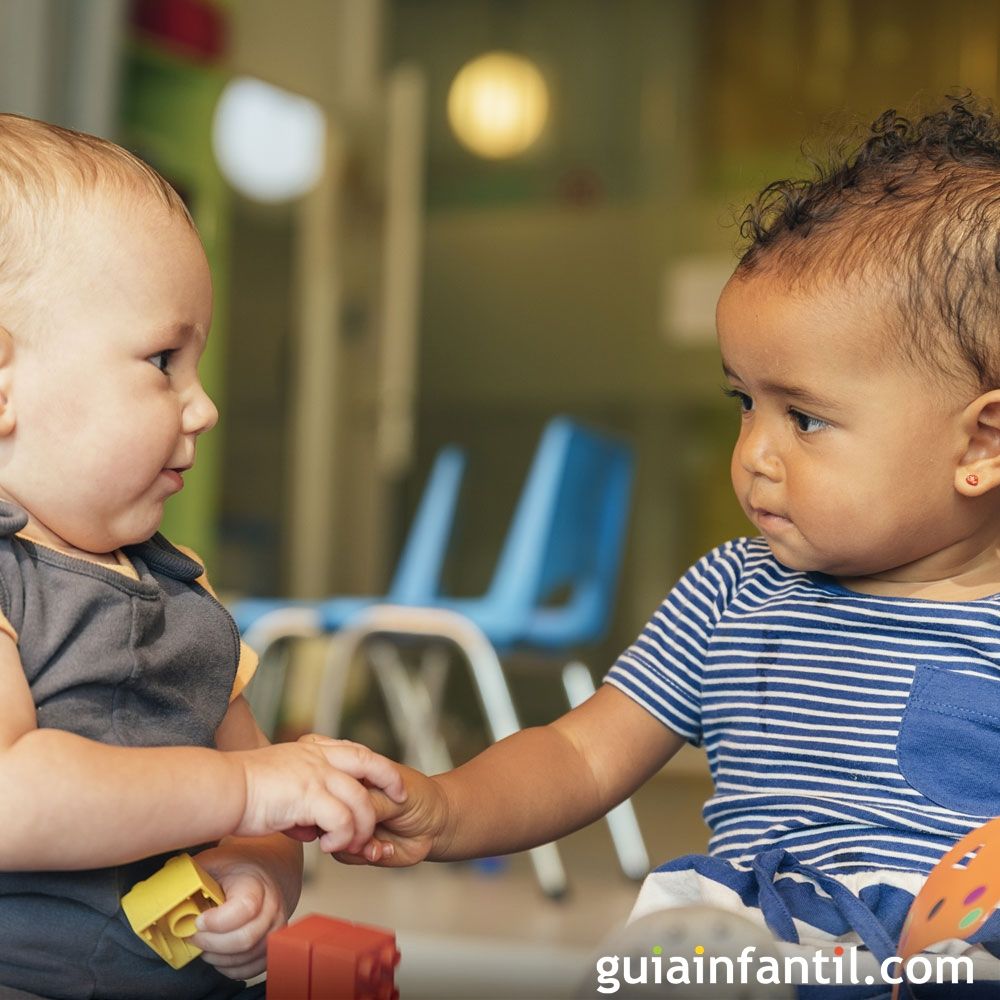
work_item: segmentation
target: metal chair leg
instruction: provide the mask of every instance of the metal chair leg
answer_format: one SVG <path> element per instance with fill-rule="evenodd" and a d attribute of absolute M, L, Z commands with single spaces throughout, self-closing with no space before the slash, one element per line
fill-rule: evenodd
<path fill-rule="evenodd" d="M 286 682 L 288 661 L 287 651 L 280 648 L 283 640 L 298 638 L 313 638 L 322 634 L 315 609 L 299 608 L 281 608 L 264 615 L 247 630 L 244 641 L 259 654 L 258 670 L 245 692 L 258 725 L 269 739 L 273 739 L 280 715 Z"/>
<path fill-rule="evenodd" d="M 622 872 L 631 879 L 640 880 L 648 874 L 650 867 L 649 858 L 631 799 L 627 798 L 605 816 Z M 562 673 L 563 685 L 570 703 L 574 708 L 596 692 L 591 674 L 585 665 L 579 662 L 571 662 L 564 667 Z"/>
<path fill-rule="evenodd" d="M 418 675 L 423 689 L 426 693 L 427 714 L 426 725 L 438 732 L 441 728 L 444 696 L 451 660 L 451 651 L 449 645 L 442 643 L 431 643 L 422 651 L 419 673 Z"/>
<path fill-rule="evenodd" d="M 429 686 L 423 675 L 429 664 L 425 662 L 417 676 L 412 678 L 402 661 L 395 646 L 384 639 L 367 644 L 366 649 L 385 701 L 393 728 L 401 740 L 403 761 L 429 774 L 433 774 L 452 769 L 453 763 L 440 729 L 440 686 L 437 695 Z"/>
<path fill-rule="evenodd" d="M 381 605 L 363 611 L 332 640 L 324 669 L 315 726 L 316 731 L 333 736 L 339 724 L 347 675 L 353 655 L 366 639 L 375 635 L 405 634 L 450 641 L 462 651 L 469 666 L 491 737 L 496 742 L 521 728 L 498 657 L 493 646 L 477 626 L 462 615 L 447 610 Z M 558 898 L 565 893 L 567 886 L 565 871 L 555 842 L 530 849 L 529 856 L 542 890 L 551 897 Z"/>
<path fill-rule="evenodd" d="M 352 662 L 364 638 L 364 634 L 348 627 L 332 635 L 327 644 L 317 696 L 317 700 L 312 729 L 317 733 L 333 737 L 340 735 L 347 683 Z"/>

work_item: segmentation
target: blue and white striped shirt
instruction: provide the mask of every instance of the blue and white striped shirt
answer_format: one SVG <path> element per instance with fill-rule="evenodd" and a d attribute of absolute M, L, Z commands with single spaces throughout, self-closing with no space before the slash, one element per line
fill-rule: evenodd
<path fill-rule="evenodd" d="M 827 576 L 790 570 L 775 560 L 763 538 L 740 538 L 714 549 L 683 576 L 631 647 L 623 653 L 605 680 L 636 700 L 665 725 L 706 750 L 716 790 L 703 811 L 712 832 L 709 852 L 741 869 L 763 851 L 781 847 L 801 861 L 833 875 L 878 870 L 927 873 L 956 840 L 1000 811 L 1000 595 L 962 603 L 870 596 L 847 590 Z"/>

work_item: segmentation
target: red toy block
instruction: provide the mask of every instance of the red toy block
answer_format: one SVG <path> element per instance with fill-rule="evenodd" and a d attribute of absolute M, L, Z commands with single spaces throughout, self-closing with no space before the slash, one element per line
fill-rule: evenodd
<path fill-rule="evenodd" d="M 268 1000 L 309 1000 L 310 986 L 309 982 L 313 937 L 318 933 L 322 934 L 322 918 L 310 917 L 269 934 L 267 941 L 267 982 L 266 993 Z"/>
<path fill-rule="evenodd" d="M 394 985 L 394 971 L 400 957 L 393 933 L 380 928 L 318 915 L 311 915 L 270 935 L 268 941 L 267 1000 L 398 1000 L 399 994 Z"/>

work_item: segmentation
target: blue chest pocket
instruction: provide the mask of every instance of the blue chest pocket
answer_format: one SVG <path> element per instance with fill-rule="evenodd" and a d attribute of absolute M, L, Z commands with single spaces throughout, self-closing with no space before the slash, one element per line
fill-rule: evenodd
<path fill-rule="evenodd" d="M 1000 681 L 929 666 L 919 666 L 916 672 L 909 700 L 901 721 L 897 752 L 900 771 L 907 782 L 929 800 L 947 809 L 977 817 L 991 817 L 1000 814 L 1000 775 L 997 768 L 1000 757 Z"/>

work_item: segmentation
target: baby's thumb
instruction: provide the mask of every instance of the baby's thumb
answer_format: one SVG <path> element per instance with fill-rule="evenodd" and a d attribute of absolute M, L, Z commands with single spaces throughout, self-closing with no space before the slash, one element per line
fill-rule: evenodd
<path fill-rule="evenodd" d="M 376 825 L 397 817 L 406 810 L 406 803 L 399 803 L 395 801 L 379 789 L 368 788 L 375 814 Z"/>
<path fill-rule="evenodd" d="M 257 879 L 245 874 L 238 874 L 226 880 L 226 900 L 218 906 L 207 909 L 197 917 L 196 926 L 198 930 L 219 933 L 230 932 L 248 923 L 260 910 L 263 904 L 263 890 Z"/>

